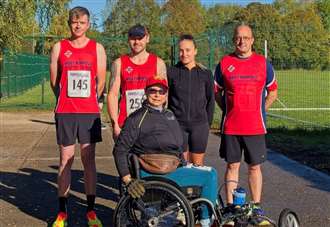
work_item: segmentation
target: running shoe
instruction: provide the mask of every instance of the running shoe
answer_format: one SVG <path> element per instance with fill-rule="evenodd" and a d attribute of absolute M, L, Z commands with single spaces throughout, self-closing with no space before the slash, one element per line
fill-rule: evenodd
<path fill-rule="evenodd" d="M 234 205 L 230 204 L 231 205 L 228 205 L 224 208 L 223 213 L 224 218 L 229 219 L 226 223 L 224 223 L 223 227 L 230 227 L 234 226 L 234 221 L 229 217 L 233 217 L 235 213 L 235 209 Z"/>
<path fill-rule="evenodd" d="M 52 227 L 67 227 L 67 214 L 64 212 L 59 212 L 55 221 L 52 225 Z"/>
<path fill-rule="evenodd" d="M 97 217 L 95 211 L 91 210 L 93 211 L 89 211 L 86 215 L 88 222 L 88 226 L 91 227 L 103 227 L 102 223 L 101 222 Z"/>
<path fill-rule="evenodd" d="M 252 216 L 253 214 L 252 223 L 256 226 L 264 226 L 262 227 L 272 226 L 270 222 L 262 217 L 263 216 L 265 216 L 265 213 L 263 209 L 258 205 L 253 205 Z"/>
<path fill-rule="evenodd" d="M 231 227 L 235 225 L 234 221 L 229 221 L 225 223 L 224 222 L 223 227 Z"/>
<path fill-rule="evenodd" d="M 186 218 L 184 213 L 182 209 L 181 208 L 178 212 L 177 217 L 176 219 L 183 225 L 185 226 L 186 224 Z"/>

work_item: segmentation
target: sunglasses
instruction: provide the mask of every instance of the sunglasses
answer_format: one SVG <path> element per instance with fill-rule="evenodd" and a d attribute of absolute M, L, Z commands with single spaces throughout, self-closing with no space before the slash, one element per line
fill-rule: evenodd
<path fill-rule="evenodd" d="M 235 43 L 236 42 L 243 41 L 247 42 L 245 41 L 249 41 L 253 38 L 252 37 L 244 36 L 241 37 L 237 36 L 235 37 L 234 38 Z"/>
<path fill-rule="evenodd" d="M 165 95 L 167 92 L 167 90 L 163 89 L 157 89 L 151 88 L 147 90 L 148 94 L 156 94 L 157 93 L 161 95 Z"/>

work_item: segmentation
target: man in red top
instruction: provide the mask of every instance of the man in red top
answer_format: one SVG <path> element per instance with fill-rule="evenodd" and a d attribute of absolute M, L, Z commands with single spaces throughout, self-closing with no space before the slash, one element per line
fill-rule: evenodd
<path fill-rule="evenodd" d="M 144 89 L 146 85 L 146 81 L 151 77 L 157 75 L 161 78 L 166 79 L 166 67 L 164 61 L 155 55 L 147 52 L 146 48 L 148 43 L 149 43 L 150 37 L 149 33 L 146 27 L 138 24 L 129 29 L 128 34 L 128 42 L 131 51 L 130 54 L 124 55 L 115 60 L 112 65 L 111 72 L 111 76 L 109 84 L 109 90 L 107 98 L 108 104 L 108 111 L 112 123 L 114 140 L 117 138 L 126 119 L 130 114 L 141 107 L 142 105 L 144 94 Z M 120 99 L 118 104 L 119 97 Z"/>
<path fill-rule="evenodd" d="M 226 160 L 227 164 L 227 170 L 225 175 L 226 185 L 226 194 L 229 207 L 233 202 L 232 192 L 237 186 L 239 175 L 239 169 L 243 149 L 244 151 L 244 158 L 248 165 L 248 173 L 249 183 L 252 199 L 255 203 L 254 212 L 257 214 L 263 214 L 260 205 L 262 186 L 262 182 L 261 163 L 266 160 L 266 146 L 265 141 L 266 127 L 265 123 L 266 117 L 266 111 L 277 98 L 277 84 L 272 66 L 264 57 L 253 52 L 252 47 L 254 40 L 252 29 L 246 25 L 240 25 L 235 28 L 233 40 L 235 48 L 235 53 L 223 57 L 216 69 L 215 74 L 215 97 L 217 102 L 223 111 L 221 130 L 222 135 L 221 139 L 220 156 Z M 260 220 L 259 225 L 268 224 Z"/>
<path fill-rule="evenodd" d="M 71 38 L 62 40 L 54 45 L 50 58 L 50 80 L 51 86 L 57 99 L 57 103 L 55 109 L 55 114 L 57 141 L 60 149 L 60 161 L 58 173 L 58 184 L 59 212 L 55 221 L 52 227 L 58 227 L 67 226 L 67 198 L 70 190 L 71 174 L 71 168 L 74 158 L 74 149 L 77 138 L 80 145 L 81 157 L 84 168 L 84 173 L 85 191 L 87 198 L 87 218 L 89 226 L 102 226 L 101 222 L 97 219 L 94 209 L 96 189 L 96 180 L 95 147 L 96 143 L 102 141 L 101 132 L 101 128 L 100 113 L 98 105 L 98 97 L 102 93 L 105 81 L 106 71 L 106 56 L 105 51 L 102 45 L 87 37 L 86 33 L 90 26 L 89 13 L 87 9 L 82 7 L 76 7 L 70 10 L 68 23 L 70 28 L 71 34 Z"/>

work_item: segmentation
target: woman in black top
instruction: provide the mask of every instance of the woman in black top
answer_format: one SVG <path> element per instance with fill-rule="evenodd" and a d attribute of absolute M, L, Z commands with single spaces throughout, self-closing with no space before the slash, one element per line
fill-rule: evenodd
<path fill-rule="evenodd" d="M 189 35 L 182 35 L 179 40 L 179 45 L 180 61 L 175 66 L 168 68 L 169 94 L 169 104 L 168 108 L 173 111 L 184 133 L 184 141 L 185 149 L 184 156 L 186 160 L 198 165 L 204 165 L 204 157 L 208 140 L 209 128 L 213 120 L 214 104 L 214 85 L 212 73 L 202 65 L 196 62 L 195 58 L 197 54 L 197 48 L 193 36 Z"/>

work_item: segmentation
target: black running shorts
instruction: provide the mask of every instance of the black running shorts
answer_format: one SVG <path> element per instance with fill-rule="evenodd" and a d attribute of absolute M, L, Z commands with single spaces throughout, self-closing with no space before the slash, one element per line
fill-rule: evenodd
<path fill-rule="evenodd" d="M 77 139 L 80 144 L 85 144 L 101 142 L 102 141 L 101 130 L 101 125 L 100 114 L 70 114 L 62 113 L 60 114 L 55 114 L 57 144 L 65 146 L 71 145 L 75 144 Z"/>
<path fill-rule="evenodd" d="M 181 128 L 183 132 L 184 144 L 185 151 L 189 150 L 189 152 L 196 153 L 205 153 L 207 145 L 209 132 L 209 126 L 208 122 L 204 123 L 195 125 L 191 125 L 189 126 L 180 124 Z"/>
<path fill-rule="evenodd" d="M 221 138 L 220 153 L 220 157 L 225 159 L 229 163 L 241 162 L 242 156 L 242 151 L 244 151 L 244 158 L 246 163 L 254 165 L 263 163 L 267 158 L 267 152 L 266 148 L 265 135 L 256 135 L 246 136 L 228 135 L 222 134 Z"/>

